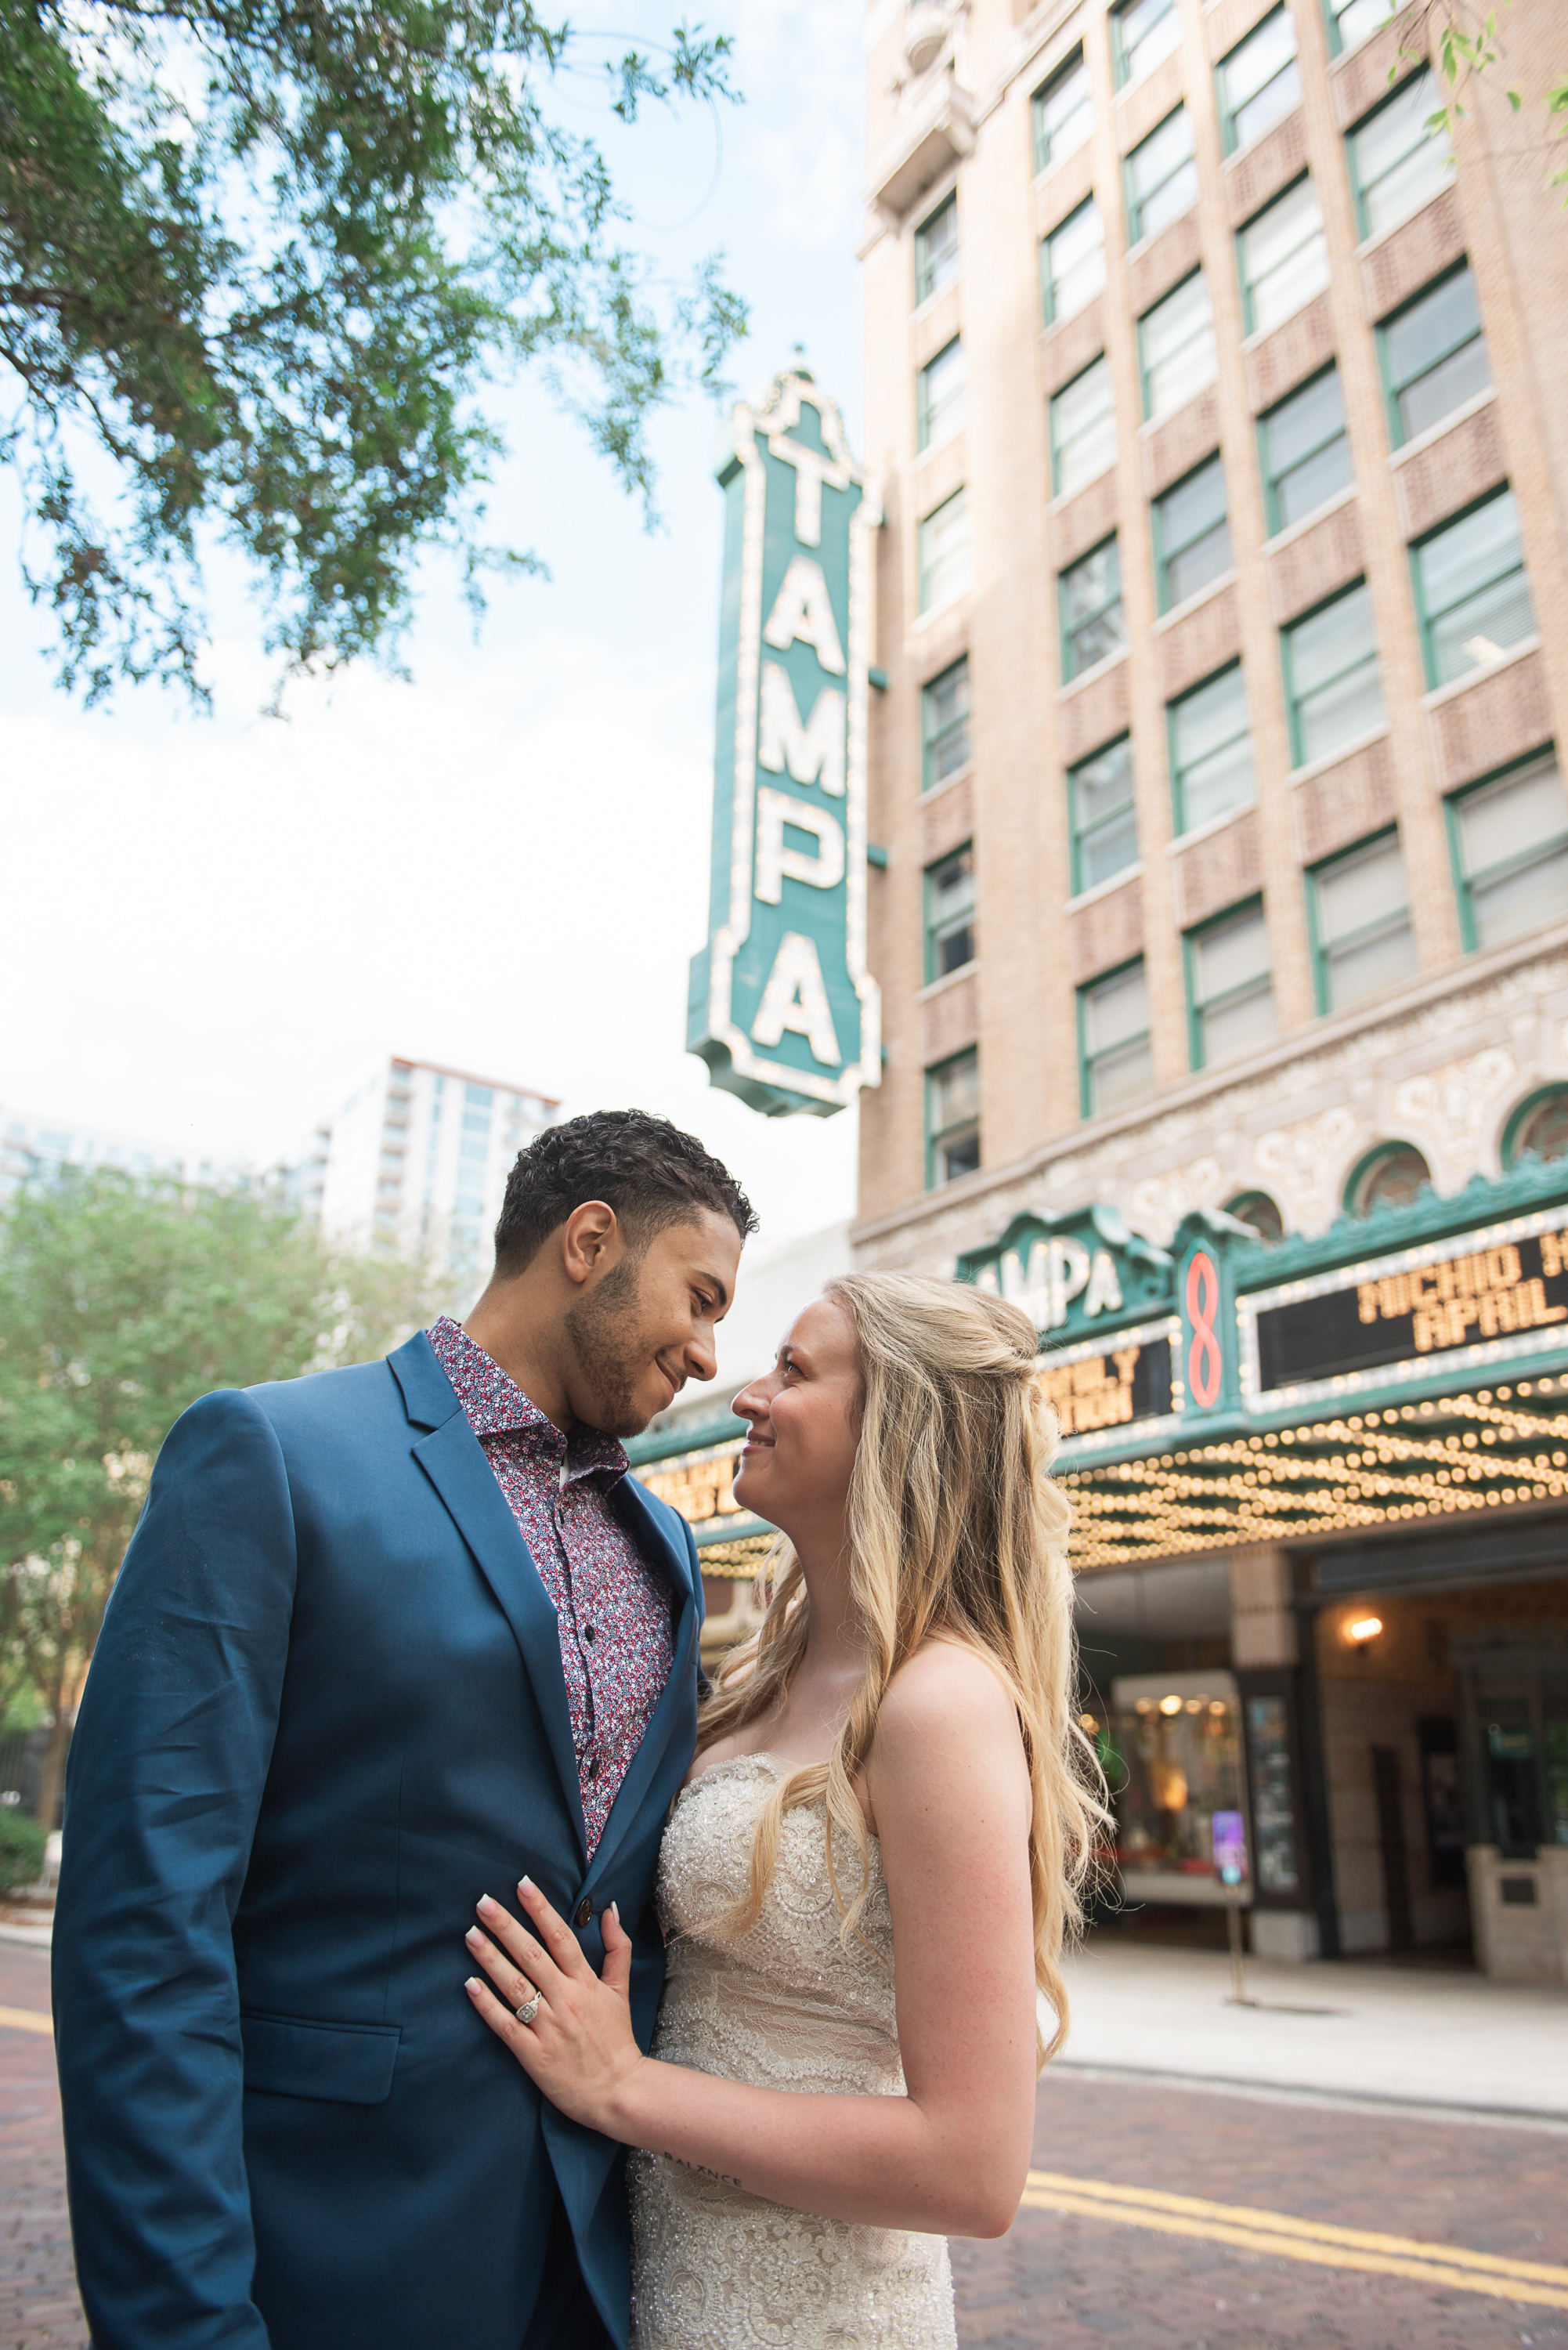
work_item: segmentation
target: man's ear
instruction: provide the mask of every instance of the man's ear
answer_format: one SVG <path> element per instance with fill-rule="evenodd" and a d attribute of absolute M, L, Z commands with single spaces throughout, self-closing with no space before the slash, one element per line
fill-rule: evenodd
<path fill-rule="evenodd" d="M 559 1242 L 562 1267 L 568 1280 L 579 1286 L 612 1268 L 624 1253 L 624 1238 L 615 1211 L 605 1201 L 592 1201 L 576 1207 L 561 1228 Z"/>

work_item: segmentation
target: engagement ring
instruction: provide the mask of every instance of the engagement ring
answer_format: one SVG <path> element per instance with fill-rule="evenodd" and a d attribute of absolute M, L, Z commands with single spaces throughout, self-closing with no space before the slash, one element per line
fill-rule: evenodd
<path fill-rule="evenodd" d="M 532 1997 L 514 2011 L 518 2022 L 526 2026 L 533 2025 L 541 2004 L 541 1993 L 535 1991 Z"/>

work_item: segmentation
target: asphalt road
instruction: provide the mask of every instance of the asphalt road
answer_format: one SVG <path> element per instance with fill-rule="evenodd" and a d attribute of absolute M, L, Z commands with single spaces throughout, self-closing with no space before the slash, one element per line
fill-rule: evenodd
<path fill-rule="evenodd" d="M 1423 2350 L 1568 2349 L 1568 2129 L 1509 2126 L 1179 2086 L 1112 2075 L 1058 2073 L 1042 2085 L 1031 2183 L 1012 2230 L 997 2242 L 954 2244 L 961 2344 L 995 2350 Z M 84 2350 L 87 2337 L 72 2281 L 43 1951 L 0 1943 L 0 2350 Z"/>

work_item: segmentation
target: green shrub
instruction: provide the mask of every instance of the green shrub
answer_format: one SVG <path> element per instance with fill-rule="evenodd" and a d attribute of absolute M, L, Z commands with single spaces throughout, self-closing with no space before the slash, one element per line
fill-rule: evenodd
<path fill-rule="evenodd" d="M 43 1826 L 16 1808 L 0 1810 L 0 1893 L 37 1883 L 44 1872 L 46 1836 Z"/>

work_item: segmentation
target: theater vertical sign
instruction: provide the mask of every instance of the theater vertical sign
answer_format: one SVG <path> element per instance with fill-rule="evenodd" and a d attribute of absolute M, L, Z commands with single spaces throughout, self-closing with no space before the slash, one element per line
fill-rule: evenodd
<path fill-rule="evenodd" d="M 727 503 L 720 653 L 710 937 L 691 964 L 687 1043 L 722 1085 L 765 1114 L 832 1114 L 880 1077 L 879 993 L 866 962 L 867 671 L 871 537 L 879 515 L 862 473 L 852 462 L 837 409 L 803 369 L 776 376 L 762 406 L 737 405 L 729 422 L 718 473 Z"/>

